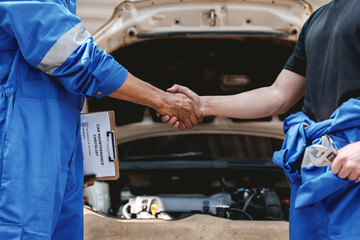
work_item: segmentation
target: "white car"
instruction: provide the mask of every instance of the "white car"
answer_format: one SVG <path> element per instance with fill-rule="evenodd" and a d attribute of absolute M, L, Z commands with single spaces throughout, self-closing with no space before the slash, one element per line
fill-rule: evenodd
<path fill-rule="evenodd" d="M 102 181 L 85 190 L 86 203 L 85 214 L 85 239 L 284 239 L 288 239 L 288 214 L 290 187 L 281 169 L 272 163 L 272 153 L 280 149 L 284 135 L 282 129 L 282 121 L 290 112 L 300 111 L 300 104 L 283 116 L 275 116 L 263 119 L 241 120 L 218 117 L 209 117 L 189 131 L 178 131 L 160 122 L 154 110 L 138 105 L 109 98 L 89 100 L 88 111 L 114 110 L 116 115 L 120 178 L 116 181 Z M 221 1 L 199 0 L 154 0 L 150 1 L 126 1 L 118 5 L 109 21 L 94 34 L 95 41 L 134 75 L 164 90 L 176 83 L 188 87 L 201 95 L 221 95 L 238 93 L 260 87 L 271 85 L 292 52 L 302 26 L 313 10 L 310 4 L 302 0 L 237 0 Z"/>

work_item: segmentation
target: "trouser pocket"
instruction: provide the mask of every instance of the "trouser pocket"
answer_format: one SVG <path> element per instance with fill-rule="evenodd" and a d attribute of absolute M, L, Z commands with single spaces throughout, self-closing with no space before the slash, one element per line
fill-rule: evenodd
<path fill-rule="evenodd" d="M 22 229 L 23 231 L 22 225 L 18 224 L 10 223 L 6 223 L 0 222 L 0 238 L 5 240 L 20 240 L 22 235 Z"/>

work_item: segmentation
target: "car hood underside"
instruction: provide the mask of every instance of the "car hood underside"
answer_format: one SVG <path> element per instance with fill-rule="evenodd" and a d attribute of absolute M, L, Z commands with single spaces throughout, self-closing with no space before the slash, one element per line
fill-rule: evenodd
<path fill-rule="evenodd" d="M 119 48 L 141 41 L 145 41 L 150 39 L 178 37 L 193 38 L 213 37 L 217 38 L 227 36 L 231 36 L 237 38 L 240 36 L 259 36 L 280 38 L 295 42 L 298 36 L 303 23 L 312 12 L 312 6 L 305 1 L 301 0 L 241 0 L 221 1 L 199 0 L 149 0 L 147 1 L 125 1 L 118 5 L 109 21 L 94 34 L 94 40 L 98 43 L 100 48 L 105 49 L 110 53 Z"/>

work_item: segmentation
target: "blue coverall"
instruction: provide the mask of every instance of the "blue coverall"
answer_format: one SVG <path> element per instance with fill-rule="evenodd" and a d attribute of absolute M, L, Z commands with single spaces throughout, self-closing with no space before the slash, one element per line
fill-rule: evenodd
<path fill-rule="evenodd" d="M 308 162 L 304 164 L 307 159 L 302 157 L 305 149 L 313 147 L 308 143 L 321 144 L 321 137 L 325 134 L 330 134 L 336 145 L 334 147 L 339 149 L 350 143 L 360 141 L 360 100 L 356 99 L 350 99 L 339 107 L 327 120 L 316 122 L 312 120 L 302 112 L 291 115 L 284 121 L 284 129 L 286 135 L 282 149 L 274 153 L 273 161 L 278 165 L 283 168 L 288 179 L 291 184 L 290 221 L 290 239 L 322 240 L 329 239 L 353 240 L 360 239 L 360 207 L 359 203 L 360 195 L 360 184 L 356 181 L 351 181 L 347 179 L 342 179 L 332 173 L 330 166 L 316 167 Z"/>
<path fill-rule="evenodd" d="M 41 0 L 36 1 L 0 1 L 0 240 L 29 239 L 33 240 L 44 239 L 78 240 L 83 238 L 83 189 L 83 169 L 82 154 L 78 128 L 83 101 L 86 96 L 102 97 L 114 92 L 124 83 L 128 72 L 109 55 L 105 51 L 99 50 L 79 18 L 75 16 L 76 4 L 73 0 Z"/>

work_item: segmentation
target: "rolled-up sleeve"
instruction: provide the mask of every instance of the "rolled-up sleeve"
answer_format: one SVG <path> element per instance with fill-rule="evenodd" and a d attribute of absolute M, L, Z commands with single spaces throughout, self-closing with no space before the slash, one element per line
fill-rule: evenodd
<path fill-rule="evenodd" d="M 75 94 L 80 94 L 88 96 L 95 96 L 99 98 L 105 96 L 106 96 L 120 88 L 124 82 L 129 72 L 122 66 L 110 55 L 103 50 L 99 50 L 96 44 L 94 44 L 91 37 L 90 37 L 80 45 L 66 60 L 63 64 L 51 73 L 51 75 L 57 77 L 67 90 Z"/>

